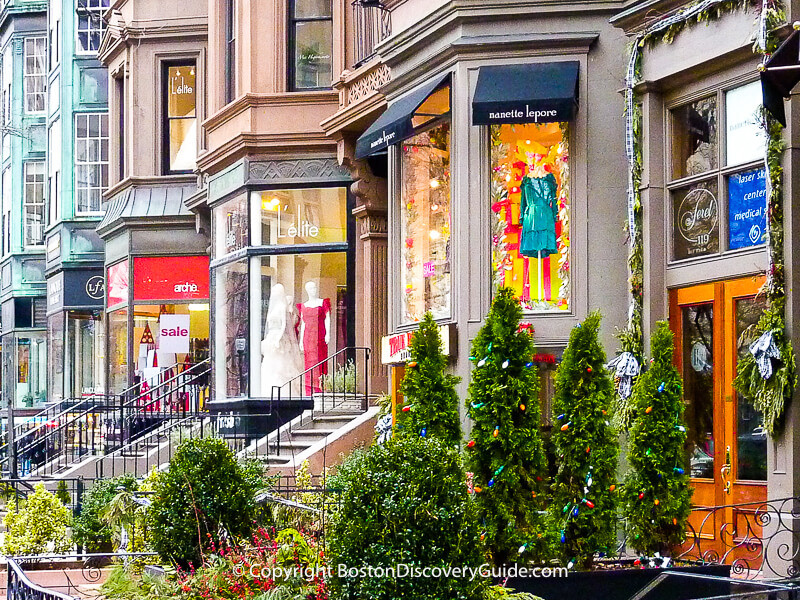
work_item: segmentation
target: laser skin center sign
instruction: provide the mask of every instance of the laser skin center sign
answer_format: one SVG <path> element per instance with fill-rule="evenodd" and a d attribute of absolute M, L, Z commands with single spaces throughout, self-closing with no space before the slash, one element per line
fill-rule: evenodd
<path fill-rule="evenodd" d="M 190 315 L 174 315 L 162 314 L 159 321 L 159 331 L 158 348 L 161 352 L 174 353 L 188 353 L 190 349 Z"/>
<path fill-rule="evenodd" d="M 765 243 L 764 235 L 766 226 L 766 171 L 763 167 L 732 175 L 729 179 L 728 199 L 729 249 L 745 248 Z"/>

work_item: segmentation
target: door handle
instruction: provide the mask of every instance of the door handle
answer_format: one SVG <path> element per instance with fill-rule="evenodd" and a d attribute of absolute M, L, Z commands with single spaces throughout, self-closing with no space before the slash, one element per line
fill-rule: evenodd
<path fill-rule="evenodd" d="M 730 476 L 732 472 L 731 455 L 731 447 L 727 445 L 726 450 L 726 462 L 722 466 L 720 470 L 720 474 L 724 484 L 724 490 L 726 494 L 731 494 L 731 485 Z"/>

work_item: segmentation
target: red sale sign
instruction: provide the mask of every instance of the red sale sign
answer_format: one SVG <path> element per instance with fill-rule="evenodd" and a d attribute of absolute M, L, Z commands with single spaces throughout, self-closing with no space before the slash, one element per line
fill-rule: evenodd
<path fill-rule="evenodd" d="M 134 257 L 134 300 L 183 300 L 202 299 L 207 300 L 209 296 L 209 256 L 182 256 L 178 257 Z"/>

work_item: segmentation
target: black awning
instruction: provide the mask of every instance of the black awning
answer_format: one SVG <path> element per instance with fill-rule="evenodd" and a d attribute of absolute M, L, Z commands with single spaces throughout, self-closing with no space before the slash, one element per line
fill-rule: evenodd
<path fill-rule="evenodd" d="M 430 95 L 449 81 L 450 73 L 438 77 L 419 87 L 405 96 L 395 101 L 391 102 L 386 110 L 357 140 L 355 154 L 356 158 L 362 158 L 386 149 L 389 145 L 398 143 L 411 135 L 413 131 L 412 119 L 415 113 Z"/>
<path fill-rule="evenodd" d="M 481 67 L 472 104 L 474 125 L 482 125 L 506 123 L 538 123 L 570 121 L 577 111 L 579 62 L 574 61 Z"/>
<path fill-rule="evenodd" d="M 763 105 L 782 125 L 786 126 L 786 119 L 783 99 L 789 97 L 792 90 L 800 80 L 800 31 L 794 31 L 772 55 L 766 63 L 760 75 L 762 87 Z"/>

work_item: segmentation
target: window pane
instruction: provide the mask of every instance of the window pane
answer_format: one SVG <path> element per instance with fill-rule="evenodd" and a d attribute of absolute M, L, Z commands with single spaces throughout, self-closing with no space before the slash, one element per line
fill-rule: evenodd
<path fill-rule="evenodd" d="M 753 404 L 737 391 L 737 438 L 737 478 L 741 479 L 763 481 L 767 481 L 767 431 L 762 427 L 763 415 L 754 408 Z M 745 335 L 747 329 L 756 325 L 766 306 L 766 299 L 763 294 L 756 297 L 739 299 L 735 304 L 736 318 L 737 362 L 749 353 L 749 345 L 753 341 L 752 336 Z"/>
<path fill-rule="evenodd" d="M 345 188 L 311 188 L 307 189 L 275 190 L 255 193 L 254 213 L 261 215 L 261 241 L 254 240 L 254 245 L 265 245 L 346 242 L 347 207 L 346 203 L 347 193 Z"/>
<path fill-rule="evenodd" d="M 108 185 L 108 155 L 107 151 L 108 143 L 108 115 L 104 113 L 98 114 L 84 114 L 76 115 L 75 162 L 75 191 L 78 212 L 99 212 L 101 208 L 101 195 Z"/>
<path fill-rule="evenodd" d="M 551 123 L 521 125 L 494 125 L 491 129 L 491 207 L 493 281 L 495 290 L 503 286 L 513 287 L 525 311 L 568 310 L 570 298 L 569 179 L 567 124 Z"/>
<path fill-rule="evenodd" d="M 332 4 L 331 0 L 294 0 L 294 17 L 298 19 L 318 17 L 332 17 Z"/>
<path fill-rule="evenodd" d="M 450 317 L 451 280 L 450 275 L 450 179 L 449 164 L 450 142 L 450 123 L 445 123 L 409 139 L 401 145 L 401 242 L 402 248 L 401 279 L 403 303 L 403 323 L 418 322 L 429 309 L 435 318 Z"/>
<path fill-rule="evenodd" d="M 81 81 L 80 85 L 81 101 L 87 103 L 108 103 L 108 71 L 105 69 L 96 69 L 85 69 L 81 71 Z"/>
<path fill-rule="evenodd" d="M 673 213 L 673 253 L 676 260 L 711 254 L 719 252 L 718 192 L 716 179 L 714 179 L 676 190 L 672 192 Z"/>
<path fill-rule="evenodd" d="M 673 111 L 672 168 L 673 180 L 710 171 L 718 167 L 717 114 L 717 101 L 715 96 L 684 105 Z"/>
<path fill-rule="evenodd" d="M 109 0 L 82 0 L 76 9 L 77 17 L 77 51 L 83 53 L 96 52 L 99 48 L 106 25 L 102 18 L 103 14 L 109 5 Z"/>
<path fill-rule="evenodd" d="M 728 249 L 735 249 L 759 245 L 765 243 L 766 223 L 766 200 L 767 196 L 765 167 L 739 173 L 728 176 Z"/>
<path fill-rule="evenodd" d="M 241 249 L 248 245 L 249 232 L 247 195 L 242 195 L 214 209 L 214 230 L 213 235 L 215 252 L 213 258 L 221 257 Z"/>
<path fill-rule="evenodd" d="M 260 319 L 259 339 L 254 341 L 253 350 L 258 352 L 257 363 L 260 395 L 255 388 L 252 394 L 270 398 L 274 387 L 286 386 L 281 393 L 282 397 L 305 395 L 320 391 L 331 370 L 325 359 L 347 346 L 347 254 L 335 253 L 264 256 L 253 262 L 260 267 L 259 289 L 250 290 L 260 300 L 261 316 L 250 314 L 251 319 Z M 306 370 L 320 364 L 324 364 L 307 375 L 304 382 L 300 375 Z"/>
<path fill-rule="evenodd" d="M 713 308 L 711 303 L 683 308 L 683 356 L 684 400 L 686 404 L 685 419 L 687 430 L 686 449 L 690 466 L 690 476 L 696 478 L 713 478 L 715 473 L 714 466 L 714 371 L 713 348 Z"/>
<path fill-rule="evenodd" d="M 321 21 L 299 22 L 295 24 L 295 89 L 301 89 L 330 87 L 332 67 L 331 61 L 332 49 L 332 20 Z"/>
<path fill-rule="evenodd" d="M 726 110 L 726 165 L 735 165 L 764 159 L 767 137 L 760 124 L 759 109 L 762 102 L 762 89 L 760 80 L 731 90 L 725 94 Z"/>
<path fill-rule="evenodd" d="M 128 387 L 128 346 L 127 309 L 120 309 L 109 314 L 108 328 L 109 334 L 108 344 L 109 354 L 108 360 L 109 370 L 109 393 L 118 394 Z"/>
<path fill-rule="evenodd" d="M 60 312 L 48 317 L 48 343 L 49 347 L 48 356 L 48 368 L 49 372 L 48 379 L 50 386 L 50 401 L 61 401 L 64 397 L 64 313 Z"/>
<path fill-rule="evenodd" d="M 190 119 L 178 119 L 169 121 L 170 165 L 170 171 L 193 170 L 196 164 L 197 148 L 196 119 L 192 118 Z"/>
<path fill-rule="evenodd" d="M 185 65 L 181 66 L 172 66 L 168 68 L 168 82 L 167 101 L 168 117 L 191 117 L 195 116 L 195 70 L 193 65 Z"/>
<path fill-rule="evenodd" d="M 248 332 L 249 327 L 248 280 L 247 260 L 242 260 L 219 268 L 214 271 L 215 287 L 215 314 L 216 334 L 215 363 L 216 391 L 224 393 L 224 397 L 236 397 L 248 395 L 249 355 Z"/>

